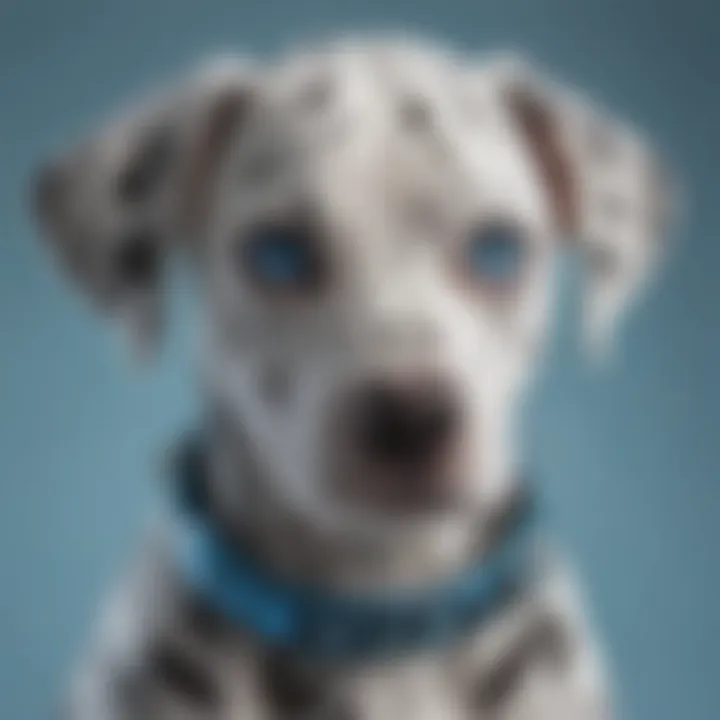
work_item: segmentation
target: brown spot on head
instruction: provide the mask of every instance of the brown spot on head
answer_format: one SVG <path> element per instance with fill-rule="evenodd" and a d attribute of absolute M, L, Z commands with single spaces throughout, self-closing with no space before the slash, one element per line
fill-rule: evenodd
<path fill-rule="evenodd" d="M 509 93 L 510 106 L 526 138 L 529 147 L 535 156 L 554 205 L 559 228 L 563 233 L 574 234 L 578 228 L 578 203 L 576 182 L 570 161 L 560 139 L 550 110 L 543 101 L 521 88 Z"/>
<path fill-rule="evenodd" d="M 197 230 L 209 209 L 218 170 L 222 164 L 223 152 L 233 137 L 234 133 L 247 118 L 254 103 L 253 93 L 246 88 L 230 88 L 217 97 L 206 112 L 194 146 L 191 150 L 189 166 L 186 170 L 182 192 L 183 212 L 182 225 L 192 230 Z"/>

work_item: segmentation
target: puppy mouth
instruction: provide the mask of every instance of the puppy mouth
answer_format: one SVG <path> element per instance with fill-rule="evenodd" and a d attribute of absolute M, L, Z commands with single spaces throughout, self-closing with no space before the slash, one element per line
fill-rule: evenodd
<path fill-rule="evenodd" d="M 460 511 L 465 506 L 468 484 L 461 453 L 457 452 L 445 462 L 397 466 L 378 465 L 360 458 L 345 457 L 333 463 L 329 474 L 330 492 L 333 497 L 344 504 L 369 511 L 397 517 L 438 515 Z"/>
<path fill-rule="evenodd" d="M 389 469 L 369 468 L 351 482 L 351 494 L 356 502 L 363 502 L 374 509 L 388 512 L 394 515 L 443 513 L 462 509 L 465 484 L 460 473 L 453 467 L 439 468 L 428 466 Z"/>

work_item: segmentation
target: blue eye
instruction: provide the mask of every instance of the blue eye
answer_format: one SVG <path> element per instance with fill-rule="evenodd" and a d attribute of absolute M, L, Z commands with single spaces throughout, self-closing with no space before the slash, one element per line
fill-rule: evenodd
<path fill-rule="evenodd" d="M 484 280 L 496 284 L 502 284 L 512 282 L 519 276 L 524 264 L 526 249 L 525 241 L 521 231 L 510 224 L 497 222 L 488 225 L 478 230 L 473 234 L 468 249 L 468 262 L 473 276 L 480 280 Z"/>
<path fill-rule="evenodd" d="M 242 242 L 242 257 L 244 269 L 252 280 L 269 290 L 302 290 L 316 285 L 322 278 L 323 271 L 322 260 L 315 245 L 304 232 L 290 228 L 278 227 L 265 227 L 257 230 L 248 238 Z"/>

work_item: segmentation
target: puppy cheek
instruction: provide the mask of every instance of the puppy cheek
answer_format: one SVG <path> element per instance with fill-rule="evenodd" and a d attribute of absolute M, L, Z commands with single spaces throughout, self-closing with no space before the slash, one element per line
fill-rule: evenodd
<path fill-rule="evenodd" d="M 506 484 L 512 480 L 514 469 L 512 465 L 516 446 L 515 435 L 516 405 L 517 392 L 513 387 L 510 376 L 503 377 L 504 382 L 495 374 L 484 377 L 476 378 L 474 384 L 469 386 L 472 407 L 468 454 L 470 491 L 474 502 L 482 505 L 491 504 L 502 495 Z"/>
<path fill-rule="evenodd" d="M 325 459 L 332 448 L 333 438 L 327 430 L 327 408 L 332 394 L 329 387 L 312 372 L 303 372 L 297 369 L 288 373 L 289 393 L 284 399 L 284 404 L 265 405 L 265 412 L 273 421 L 270 426 L 278 429 L 275 437 L 271 439 L 271 446 L 283 451 L 271 453 L 277 476 L 287 502 L 303 515 L 313 520 L 321 519 L 325 512 L 328 499 L 327 485 L 329 481 Z"/>
<path fill-rule="evenodd" d="M 322 498 L 321 458 L 326 450 L 327 439 L 321 433 L 323 413 L 323 398 L 302 371 L 286 360 L 274 358 L 258 361 L 255 375 L 256 385 L 257 412 L 265 417 L 264 430 L 264 446 L 270 449 L 267 459 L 270 472 L 284 501 L 307 517 L 313 517 L 318 513 Z"/>

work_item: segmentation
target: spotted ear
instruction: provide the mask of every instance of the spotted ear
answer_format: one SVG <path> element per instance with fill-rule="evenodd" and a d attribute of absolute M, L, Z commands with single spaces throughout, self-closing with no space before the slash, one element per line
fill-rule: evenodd
<path fill-rule="evenodd" d="M 542 76 L 529 63 L 517 58 L 505 58 L 498 61 L 494 71 L 501 98 L 536 162 L 540 178 L 547 190 L 555 211 L 559 233 L 580 246 L 585 253 L 587 273 L 584 314 L 585 337 L 591 351 L 602 354 L 609 350 L 615 329 L 624 312 L 645 285 L 665 253 L 667 236 L 675 219 L 678 204 L 677 189 L 663 163 L 637 131 L 607 115 L 605 111 L 578 94 Z"/>
<path fill-rule="evenodd" d="M 224 60 L 206 66 L 177 88 L 155 95 L 150 102 L 140 103 L 82 143 L 47 163 L 38 173 L 33 188 L 33 207 L 61 265 L 102 311 L 120 320 L 136 350 L 144 354 L 154 349 L 163 326 L 163 276 L 169 251 L 196 243 L 212 192 L 212 181 L 227 140 L 242 121 L 253 84 L 246 63 Z"/>

